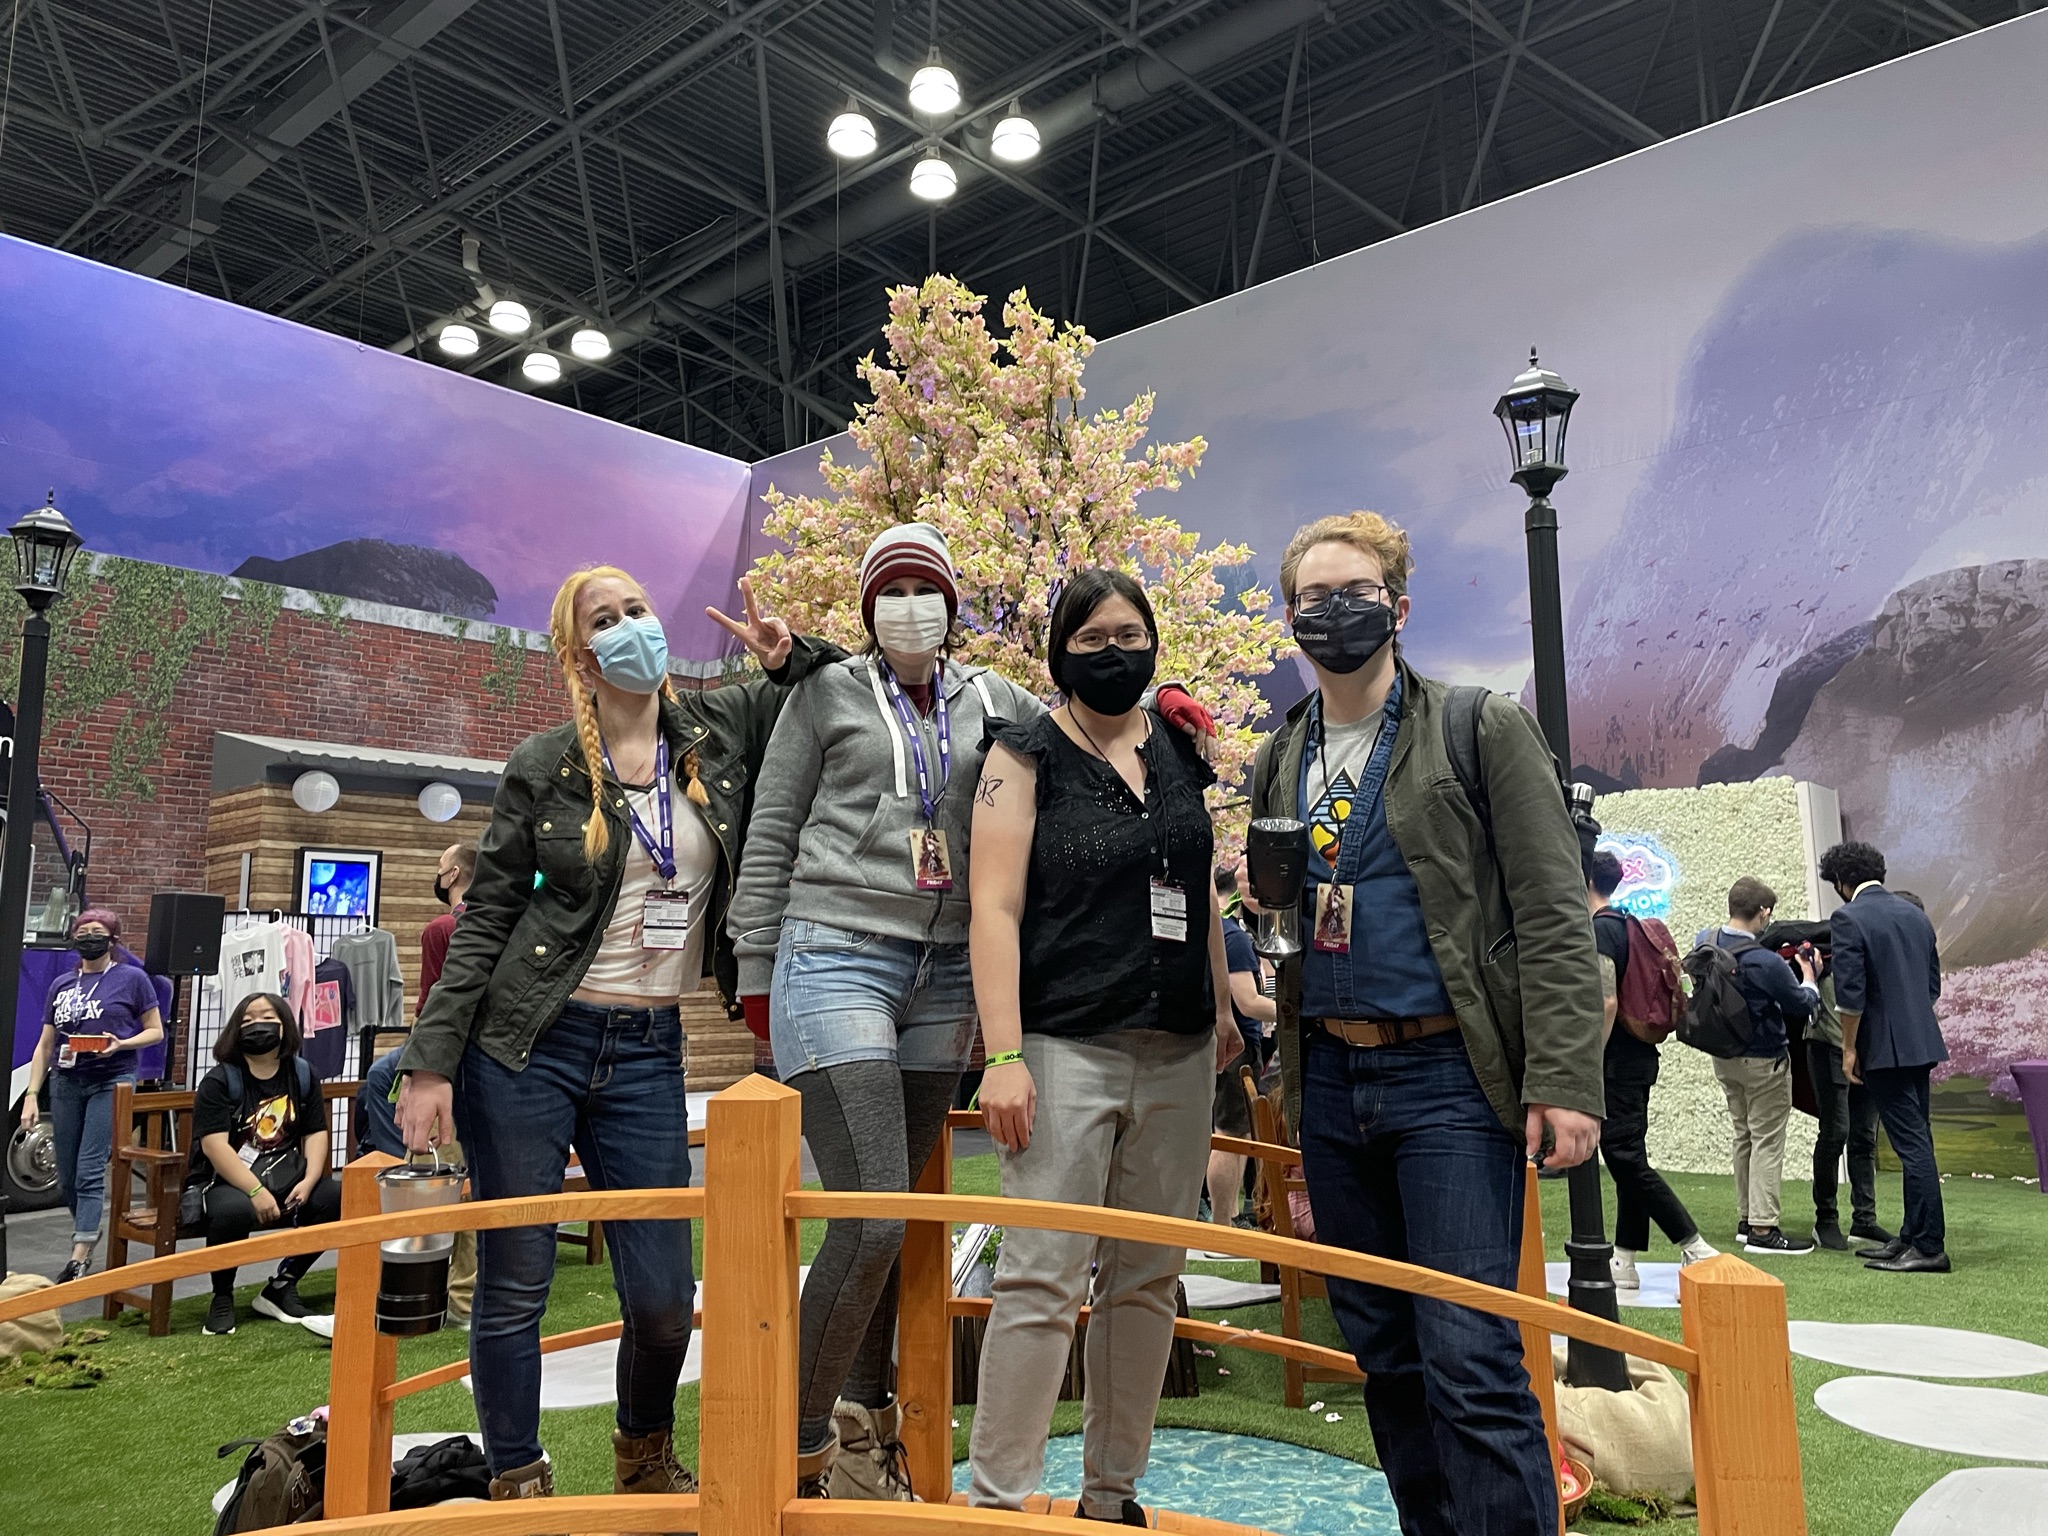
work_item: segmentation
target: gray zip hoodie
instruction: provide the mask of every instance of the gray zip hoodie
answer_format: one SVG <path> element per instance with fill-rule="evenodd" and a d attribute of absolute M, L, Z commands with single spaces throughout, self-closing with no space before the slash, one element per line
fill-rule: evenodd
<path fill-rule="evenodd" d="M 946 663 L 944 671 L 952 769 L 934 823 L 946 836 L 954 884 L 949 892 L 919 891 L 915 884 L 910 835 L 924 826 L 914 757 L 870 659 L 857 655 L 814 672 L 792 690 L 769 743 L 760 772 L 740 872 L 728 911 L 742 995 L 768 993 L 782 919 L 787 916 L 858 932 L 956 945 L 968 941 L 969 831 L 986 717 L 1025 721 L 1045 711 L 1043 703 L 1020 687 L 986 669 Z M 938 760 L 935 716 L 918 716 L 928 774 L 936 784 Z"/>

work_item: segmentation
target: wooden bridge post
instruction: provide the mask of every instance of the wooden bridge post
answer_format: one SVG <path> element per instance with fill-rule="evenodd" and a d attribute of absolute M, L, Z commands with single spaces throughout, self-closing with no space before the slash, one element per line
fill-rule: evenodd
<path fill-rule="evenodd" d="M 393 1406 L 383 1395 L 396 1378 L 397 1338 L 377 1332 L 374 1315 L 381 1263 L 377 1244 L 345 1246 L 337 1251 L 335 1326 L 331 1356 L 324 1511 L 328 1519 L 387 1512 L 389 1506 Z M 342 1220 L 371 1217 L 381 1213 L 376 1174 L 401 1160 L 375 1152 L 350 1162 L 342 1172 Z"/>
<path fill-rule="evenodd" d="M 1527 1323 L 1521 1325 L 1525 1362 L 1531 1386 L 1541 1408 L 1553 1469 L 1561 1465 L 1562 1445 L 1559 1426 L 1551 1335 L 1546 1329 Z M 1526 1166 L 1522 1240 L 1516 1289 L 1524 1294 L 1547 1300 L 1545 1252 L 1538 1171 L 1533 1163 Z M 1565 1529 L 1562 1483 L 1558 1487 L 1560 1532 Z"/>
<path fill-rule="evenodd" d="M 951 1495 L 953 1462 L 952 1409 L 953 1405 L 950 1223 L 911 1220 L 901 1250 L 897 1352 L 897 1392 L 901 1416 L 899 1434 L 907 1452 L 912 1488 L 928 1503 L 944 1503 Z M 914 1185 L 917 1193 L 951 1194 L 953 1132 L 947 1127 Z"/>
<path fill-rule="evenodd" d="M 708 1106 L 705 1171 L 705 1261 L 702 1282 L 703 1351 L 699 1455 L 701 1536 L 778 1536 L 784 1505 L 796 1495 L 796 1462 L 799 1228 L 785 1201 L 800 1185 L 800 1097 L 794 1091 L 756 1075 L 713 1097 Z"/>
<path fill-rule="evenodd" d="M 1692 1434 L 1700 1536 L 1804 1536 L 1807 1528 L 1783 1283 L 1732 1255 L 1725 1254 L 1680 1269 L 1682 1336 L 1699 1357 L 1699 1370 L 1691 1376 Z"/>

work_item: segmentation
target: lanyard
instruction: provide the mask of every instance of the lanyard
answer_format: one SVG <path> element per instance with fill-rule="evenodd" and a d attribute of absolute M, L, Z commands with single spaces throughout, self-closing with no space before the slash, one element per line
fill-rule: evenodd
<path fill-rule="evenodd" d="M 917 778 L 921 811 L 928 825 L 935 822 L 938 799 L 943 795 L 950 778 L 950 733 L 942 661 L 935 667 L 931 683 L 933 695 L 933 713 L 939 761 L 936 791 L 932 787 L 921 731 L 912 707 L 887 661 L 878 659 L 878 669 L 896 713 L 900 727 L 910 746 Z"/>
<path fill-rule="evenodd" d="M 633 806 L 630 794 L 626 798 L 626 806 L 632 830 L 664 882 L 673 882 L 678 871 L 673 855 L 674 844 L 668 750 L 665 736 L 658 735 L 655 764 L 656 783 L 655 787 L 661 840 L 656 841 Z M 606 770 L 617 777 L 608 746 L 600 743 Z"/>

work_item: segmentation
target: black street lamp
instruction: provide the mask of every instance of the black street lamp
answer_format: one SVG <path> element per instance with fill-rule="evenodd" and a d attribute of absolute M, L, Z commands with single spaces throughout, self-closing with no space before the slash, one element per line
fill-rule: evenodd
<path fill-rule="evenodd" d="M 1515 468 L 1511 477 L 1530 497 L 1525 521 L 1536 711 L 1539 724 L 1562 771 L 1572 767 L 1567 704 L 1556 510 L 1547 498 L 1557 482 L 1565 476 L 1564 444 L 1571 411 L 1579 397 L 1558 374 L 1541 366 L 1532 347 L 1529 368 L 1515 379 L 1494 408 L 1509 440 Z M 1619 1318 L 1597 1161 L 1590 1159 L 1567 1172 L 1572 1231 L 1565 1245 L 1570 1264 L 1568 1298 L 1572 1307 L 1613 1321 Z M 1618 1351 L 1571 1340 L 1566 1374 L 1571 1384 L 1627 1391 L 1629 1385 L 1625 1361 Z"/>
<path fill-rule="evenodd" d="M 54 491 L 48 503 L 24 516 L 8 530 L 16 561 L 15 589 L 30 609 L 23 626 L 13 740 L 8 779 L 4 839 L 0 839 L 0 1038 L 14 1038 L 29 887 L 32 836 L 39 803 L 39 761 L 50 635 L 46 610 L 64 594 L 69 571 L 82 540 L 54 503 Z"/>

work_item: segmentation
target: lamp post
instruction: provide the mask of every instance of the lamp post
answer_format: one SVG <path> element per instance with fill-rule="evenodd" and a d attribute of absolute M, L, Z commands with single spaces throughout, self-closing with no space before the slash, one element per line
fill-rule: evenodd
<path fill-rule="evenodd" d="M 54 503 L 54 491 L 48 503 L 24 516 L 8 530 L 16 562 L 14 586 L 30 610 L 23 626 L 13 744 L 9 769 L 4 839 L 0 839 L 0 1038 L 14 1038 L 27 906 L 33 829 L 39 806 L 39 747 L 42 728 L 50 633 L 46 610 L 63 595 L 70 568 L 82 540 Z"/>
<path fill-rule="evenodd" d="M 1532 347 L 1529 368 L 1515 379 L 1494 408 L 1509 440 L 1514 463 L 1512 478 L 1530 498 L 1525 520 L 1536 710 L 1539 725 L 1561 769 L 1568 773 L 1572 764 L 1566 691 L 1561 596 L 1557 549 L 1557 516 L 1548 494 L 1568 472 L 1563 458 L 1570 413 L 1579 396 L 1556 373 L 1541 366 Z M 1572 1232 L 1565 1245 L 1570 1267 L 1568 1298 L 1573 1308 L 1612 1320 L 1619 1318 L 1597 1161 L 1590 1159 L 1567 1172 Z M 1618 1351 L 1571 1340 L 1566 1374 L 1571 1384 L 1628 1390 L 1626 1362 Z"/>

